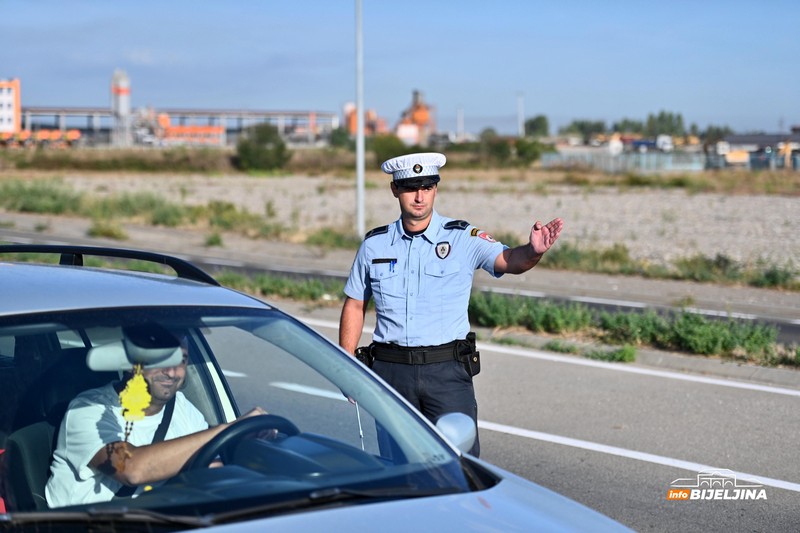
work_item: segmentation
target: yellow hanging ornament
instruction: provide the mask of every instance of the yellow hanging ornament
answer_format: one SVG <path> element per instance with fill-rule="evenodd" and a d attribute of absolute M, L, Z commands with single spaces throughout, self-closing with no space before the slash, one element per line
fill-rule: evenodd
<path fill-rule="evenodd" d="M 125 460 L 131 455 L 126 446 L 133 426 L 133 422 L 144 418 L 146 409 L 148 408 L 151 402 L 151 396 L 149 393 L 147 384 L 142 375 L 142 364 L 134 365 L 133 375 L 127 382 L 125 387 L 119 394 L 123 417 L 125 419 L 124 450 L 121 460 L 116 462 L 115 467 L 118 471 L 124 471 L 125 467 Z"/>
<path fill-rule="evenodd" d="M 151 397 L 148 391 L 147 384 L 142 375 L 142 365 L 135 365 L 133 376 L 129 379 L 120 395 L 120 400 L 123 410 L 123 417 L 127 422 L 131 422 L 144 419 L 145 411 L 149 406 L 151 401 Z"/>

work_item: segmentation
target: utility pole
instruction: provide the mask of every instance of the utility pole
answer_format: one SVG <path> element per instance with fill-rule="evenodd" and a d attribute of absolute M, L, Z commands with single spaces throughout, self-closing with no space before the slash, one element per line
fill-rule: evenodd
<path fill-rule="evenodd" d="M 365 180 L 364 171 L 365 167 L 364 123 L 363 80 L 363 46 L 362 23 L 362 0 L 355 0 L 356 20 L 356 115 L 357 119 L 356 146 L 356 192 L 357 214 L 357 234 L 363 237 L 365 230 L 364 198 Z"/>

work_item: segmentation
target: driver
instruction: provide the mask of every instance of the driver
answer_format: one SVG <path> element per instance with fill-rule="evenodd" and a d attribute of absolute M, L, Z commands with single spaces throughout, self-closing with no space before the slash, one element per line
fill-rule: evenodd
<path fill-rule="evenodd" d="M 199 449 L 232 423 L 226 423 L 210 428 L 203 415 L 180 391 L 185 381 L 188 358 L 187 344 L 182 340 L 183 360 L 178 366 L 158 368 L 142 368 L 142 374 L 148 386 L 151 402 L 142 420 L 135 421 L 125 443 L 126 422 L 123 417 L 119 394 L 134 373 L 126 372 L 122 380 L 82 392 L 71 401 L 60 428 L 51 466 L 51 475 L 44 490 L 48 506 L 55 507 L 109 501 L 116 495 L 137 495 L 148 488 L 177 474 L 186 463 Z M 174 408 L 162 442 L 153 442 L 166 410 L 165 406 L 174 398 Z M 240 418 L 265 414 L 266 410 L 256 407 Z"/>

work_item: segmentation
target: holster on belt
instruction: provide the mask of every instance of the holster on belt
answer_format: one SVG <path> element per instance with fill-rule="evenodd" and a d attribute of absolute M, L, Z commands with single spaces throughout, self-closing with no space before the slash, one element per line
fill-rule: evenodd
<path fill-rule="evenodd" d="M 456 349 L 458 355 L 457 358 L 463 364 L 465 369 L 470 376 L 476 376 L 480 371 L 480 354 L 477 350 L 476 345 L 476 334 L 470 331 L 467 335 L 466 340 L 458 341 Z"/>
<path fill-rule="evenodd" d="M 369 368 L 372 368 L 374 361 L 374 357 L 372 353 L 372 344 L 367 346 L 358 347 L 355 352 L 356 359 Z"/>

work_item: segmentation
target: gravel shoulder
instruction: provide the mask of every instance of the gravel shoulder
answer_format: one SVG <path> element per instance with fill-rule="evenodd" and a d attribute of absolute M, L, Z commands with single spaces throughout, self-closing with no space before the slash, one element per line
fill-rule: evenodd
<path fill-rule="evenodd" d="M 502 176 L 490 181 L 462 177 L 449 182 L 445 171 L 436 202 L 437 211 L 447 216 L 465 219 L 497 236 L 513 235 L 523 239 L 533 221 L 561 217 L 566 222 L 562 240 L 579 245 L 605 248 L 617 243 L 625 245 L 633 257 L 661 264 L 698 254 L 711 258 L 719 254 L 740 262 L 800 265 L 800 197 L 690 194 L 682 190 L 595 188 L 568 186 L 546 186 Z M 68 175 L 61 179 L 77 190 L 95 195 L 109 195 L 148 191 L 171 201 L 204 206 L 213 201 L 228 202 L 241 209 L 270 218 L 287 226 L 297 242 L 309 233 L 324 227 L 345 230 L 356 227 L 356 191 L 351 179 L 301 176 L 279 177 L 152 175 Z M 367 229 L 390 222 L 399 214 L 397 203 L 390 193 L 387 178 L 370 176 L 365 191 L 365 217 Z"/>

